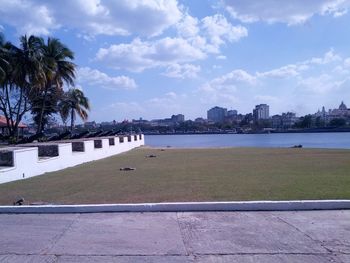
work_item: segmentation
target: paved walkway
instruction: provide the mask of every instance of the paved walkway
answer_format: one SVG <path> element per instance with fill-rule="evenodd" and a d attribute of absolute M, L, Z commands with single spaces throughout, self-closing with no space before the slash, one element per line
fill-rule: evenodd
<path fill-rule="evenodd" d="M 153 262 L 170 263 L 197 262 L 211 263 L 252 262 L 313 262 L 317 263 L 330 262 L 350 262 L 350 210 L 342 211 L 311 211 L 289 212 L 207 212 L 185 213 L 112 213 L 90 214 L 26 214 L 16 215 L 4 214 L 0 215 L 0 262 L 114 262 L 127 263 Z"/>

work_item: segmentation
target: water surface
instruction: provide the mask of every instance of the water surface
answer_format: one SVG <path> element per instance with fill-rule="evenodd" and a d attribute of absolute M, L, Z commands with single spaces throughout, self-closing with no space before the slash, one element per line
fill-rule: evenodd
<path fill-rule="evenodd" d="M 269 134 L 212 134 L 190 135 L 153 135 L 145 136 L 145 144 L 154 147 L 165 147 L 169 146 L 179 148 L 204 148 L 227 147 L 291 147 L 295 145 L 301 145 L 307 148 L 327 148 L 350 149 L 350 132 L 344 132 L 340 133 L 291 133 Z"/>

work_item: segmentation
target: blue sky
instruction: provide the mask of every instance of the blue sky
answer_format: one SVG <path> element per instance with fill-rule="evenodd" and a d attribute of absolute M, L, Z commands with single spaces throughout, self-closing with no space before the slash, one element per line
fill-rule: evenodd
<path fill-rule="evenodd" d="M 67 0 L 55 1 L 33 0 L 0 0 L 0 29 L 8 40 L 17 43 L 19 35 L 32 34 L 59 38 L 75 52 L 75 62 L 78 66 L 76 86 L 82 89 L 90 99 L 92 106 L 89 120 L 104 121 L 142 118 L 147 119 L 164 118 L 181 112 L 188 119 L 206 116 L 206 111 L 215 105 L 236 109 L 241 113 L 250 113 L 256 104 L 269 103 L 271 115 L 289 111 L 296 112 L 298 116 L 315 112 L 324 105 L 326 109 L 338 107 L 342 100 L 350 106 L 350 13 L 350 0 L 294 0 L 289 1 L 271 0 L 193 0 L 189 1 L 171 0 Z"/>

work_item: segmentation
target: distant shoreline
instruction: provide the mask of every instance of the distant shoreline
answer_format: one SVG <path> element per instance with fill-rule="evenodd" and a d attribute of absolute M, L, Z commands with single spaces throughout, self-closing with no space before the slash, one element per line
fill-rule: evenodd
<path fill-rule="evenodd" d="M 231 132 L 223 132 L 225 131 L 217 132 L 192 132 L 174 133 L 176 132 L 170 133 L 172 132 L 166 133 L 153 133 L 143 132 L 143 134 L 148 136 L 149 135 L 207 135 L 228 134 L 270 134 L 279 133 L 277 134 L 284 133 L 282 134 L 289 133 L 339 133 L 350 132 L 350 128 L 335 128 L 329 129 L 325 128 L 319 129 L 321 128 L 314 128 L 310 129 L 293 130 L 281 131 L 269 131 L 249 132 L 239 132 L 235 133 Z"/>

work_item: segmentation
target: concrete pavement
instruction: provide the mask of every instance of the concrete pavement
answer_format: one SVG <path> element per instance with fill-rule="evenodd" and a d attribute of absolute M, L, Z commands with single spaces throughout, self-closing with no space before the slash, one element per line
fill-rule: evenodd
<path fill-rule="evenodd" d="M 130 263 L 152 262 L 165 263 L 200 262 L 208 263 L 255 262 L 313 262 L 317 263 L 330 262 L 350 262 L 350 210 L 335 210 L 331 211 L 259 212 L 192 212 L 148 213 L 107 213 L 85 214 L 0 214 L 0 262 L 103 262 Z"/>

